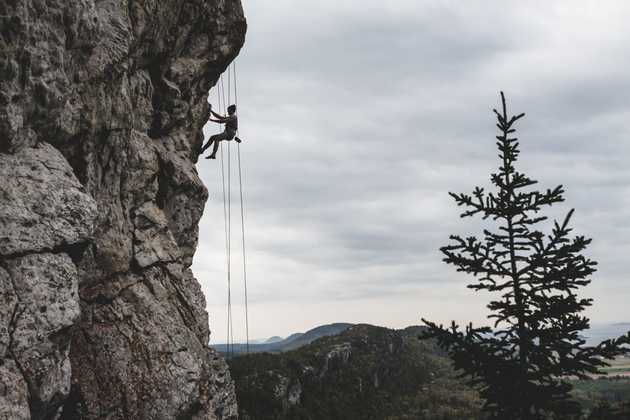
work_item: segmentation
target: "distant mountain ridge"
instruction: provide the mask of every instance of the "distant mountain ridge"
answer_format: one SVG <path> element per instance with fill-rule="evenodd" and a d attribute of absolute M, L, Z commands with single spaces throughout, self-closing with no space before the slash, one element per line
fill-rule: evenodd
<path fill-rule="evenodd" d="M 285 339 L 288 343 L 288 341 L 292 341 L 296 339 L 305 334 L 306 333 L 295 333 L 293 334 L 292 334 Z M 320 327 L 315 327 L 318 328 Z"/>
<path fill-rule="evenodd" d="M 250 341 L 250 353 L 270 352 L 275 353 L 293 350 L 310 343 L 319 338 L 339 334 L 355 324 L 339 322 L 337 323 L 322 325 L 311 329 L 304 333 L 294 333 L 284 338 L 279 336 L 275 336 L 264 339 L 254 340 Z M 590 329 L 585 331 L 584 335 L 589 345 L 595 345 L 606 339 L 615 338 L 625 334 L 630 328 L 630 322 L 613 322 L 606 324 L 600 324 L 592 325 Z M 247 346 L 242 343 L 234 344 L 233 353 L 238 354 L 247 352 Z M 221 353 L 227 353 L 227 346 L 223 343 L 210 345 Z M 418 327 L 408 327 L 413 329 Z"/>
<path fill-rule="evenodd" d="M 618 337 L 627 333 L 630 329 L 630 322 L 615 322 L 617 323 L 601 324 L 592 325 L 590 329 L 583 332 L 583 333 L 588 345 L 596 345 L 605 340 Z"/>
<path fill-rule="evenodd" d="M 356 325 L 349 323 L 333 323 L 316 327 L 303 333 L 294 333 L 285 338 L 278 336 L 274 336 L 267 339 L 258 340 L 250 342 L 249 349 L 250 353 L 259 353 L 264 352 L 279 353 L 297 349 L 301 347 L 309 344 L 322 337 L 332 336 L 337 335 L 345 331 L 350 327 Z M 615 338 L 624 334 L 630 329 L 630 322 L 617 322 L 608 324 L 594 325 L 584 333 L 588 345 L 595 345 L 606 339 Z M 247 345 L 243 343 L 233 344 L 230 350 L 232 355 L 239 355 L 247 352 Z M 224 355 L 228 353 L 227 344 L 221 343 L 210 346 Z M 418 327 L 409 327 L 413 329 Z"/>
<path fill-rule="evenodd" d="M 249 348 L 249 353 L 258 353 L 265 352 L 278 353 L 296 349 L 308 344 L 320 338 L 339 334 L 355 324 L 347 323 L 334 323 L 316 327 L 304 333 L 294 333 L 284 339 L 280 337 L 275 336 L 261 343 L 250 343 Z M 248 349 L 246 344 L 240 343 L 230 346 L 229 353 L 236 355 L 246 353 Z M 210 345 L 225 356 L 228 352 L 228 347 L 225 343 Z"/>

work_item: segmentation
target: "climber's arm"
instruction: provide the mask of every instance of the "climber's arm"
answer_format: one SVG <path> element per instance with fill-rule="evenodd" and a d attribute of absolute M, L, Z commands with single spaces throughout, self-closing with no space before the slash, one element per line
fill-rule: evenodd
<path fill-rule="evenodd" d="M 225 119 L 225 117 L 211 110 L 211 114 L 217 118 L 217 119 L 221 119 L 221 120 Z"/>

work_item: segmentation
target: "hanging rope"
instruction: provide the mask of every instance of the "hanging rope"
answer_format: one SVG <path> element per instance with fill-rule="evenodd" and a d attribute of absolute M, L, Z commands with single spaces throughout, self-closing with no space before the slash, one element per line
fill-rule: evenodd
<path fill-rule="evenodd" d="M 226 342 L 228 358 L 233 356 L 234 350 L 234 336 L 231 289 L 231 171 L 231 150 L 229 142 L 227 146 L 227 178 L 225 172 L 225 163 L 223 145 L 221 142 L 221 174 L 223 190 L 223 199 L 225 234 L 228 291 L 227 320 L 227 338 Z M 245 318 L 246 350 L 249 355 L 250 350 L 249 329 L 246 250 L 245 233 L 245 224 L 243 190 L 243 183 L 240 142 L 237 146 L 237 156 L 240 204 L 243 263 L 243 271 L 245 306 Z M 234 61 L 228 69 L 227 78 L 228 92 L 226 98 L 224 78 L 221 74 L 217 91 L 219 109 L 223 109 L 223 114 L 227 115 L 227 108 L 231 101 L 232 79 L 234 87 L 234 104 L 238 107 L 238 98 L 236 65 Z"/>
<path fill-rule="evenodd" d="M 227 168 L 228 174 L 227 178 L 228 186 L 228 300 L 229 322 L 230 323 L 229 334 L 230 341 L 233 351 L 234 342 L 233 317 L 231 303 L 231 171 L 231 148 L 228 142 L 227 149 Z"/>
<path fill-rule="evenodd" d="M 223 192 L 224 225 L 225 229 L 226 254 L 228 289 L 227 326 L 227 337 L 226 342 L 228 358 L 232 355 L 233 349 L 232 317 L 231 300 L 231 243 L 231 202 L 230 179 L 229 152 L 228 148 L 228 157 L 227 198 L 226 195 L 226 183 L 223 144 L 220 144 L 221 164 L 221 172 Z M 218 87 L 218 103 L 219 109 L 225 111 L 225 88 L 222 75 Z"/>
<path fill-rule="evenodd" d="M 245 236 L 245 229 L 244 206 L 243 193 L 242 170 L 240 146 L 240 143 L 237 143 L 237 153 L 238 161 L 239 181 L 240 203 L 241 222 L 242 242 L 243 266 L 244 294 L 245 304 L 246 349 L 248 355 L 250 351 L 249 344 L 249 330 L 248 307 L 247 273 L 246 245 Z M 233 62 L 235 104 L 238 110 L 238 96 L 237 83 L 236 62 Z"/>

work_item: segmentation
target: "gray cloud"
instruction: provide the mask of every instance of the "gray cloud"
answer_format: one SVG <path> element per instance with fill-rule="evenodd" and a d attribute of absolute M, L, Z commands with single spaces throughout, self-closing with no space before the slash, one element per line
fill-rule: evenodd
<path fill-rule="evenodd" d="M 468 279 L 442 263 L 438 249 L 452 233 L 475 233 L 481 224 L 460 218 L 446 191 L 470 191 L 476 185 L 489 186 L 489 173 L 496 168 L 492 108 L 498 106 L 498 90 L 505 89 L 513 112 L 527 112 L 519 128 L 522 146 L 521 168 L 540 181 L 541 188 L 565 184 L 567 202 L 551 214 L 558 217 L 575 206 L 575 232 L 596 238 L 589 254 L 602 264 L 588 293 L 598 300 L 591 314 L 595 321 L 623 320 L 630 316 L 623 302 L 630 300 L 624 257 L 630 250 L 627 224 L 630 176 L 626 158 L 630 150 L 626 126 L 630 112 L 627 46 L 630 36 L 625 27 L 630 7 L 621 1 L 596 7 L 565 2 L 530 4 L 495 2 L 447 2 L 328 0 L 314 3 L 280 0 L 244 3 L 250 23 L 247 41 L 237 64 L 247 217 L 250 294 L 257 336 L 284 334 L 333 319 L 335 310 L 343 320 L 402 326 L 426 316 L 436 319 L 484 319 L 483 296 L 474 296 L 464 288 Z M 216 334 L 223 336 L 225 292 L 225 251 L 219 163 L 202 159 L 198 168 L 212 195 L 201 225 L 200 246 L 193 269 L 204 286 Z M 242 300 L 240 276 L 234 273 L 235 301 Z M 234 238 L 235 268 L 240 263 Z M 236 206 L 232 222 L 240 220 Z M 232 235 L 241 235 L 236 223 Z M 216 91 L 209 96 L 216 105 Z"/>

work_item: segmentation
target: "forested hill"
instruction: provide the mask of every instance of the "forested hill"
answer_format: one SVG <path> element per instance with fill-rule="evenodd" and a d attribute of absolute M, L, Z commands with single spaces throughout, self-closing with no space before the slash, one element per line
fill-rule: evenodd
<path fill-rule="evenodd" d="M 377 419 L 477 419 L 480 402 L 475 392 L 461 384 L 450 367 L 449 359 L 431 342 L 418 340 L 421 327 L 411 327 L 404 330 L 394 330 L 366 325 L 354 325 L 337 335 L 322 338 L 293 351 L 279 354 L 263 353 L 237 357 L 230 361 L 231 372 L 235 381 L 241 419 L 286 419 L 296 420 L 303 419 L 324 420 L 329 419 L 360 420 Z"/>
<path fill-rule="evenodd" d="M 484 419 L 480 412 L 481 402 L 476 392 L 464 384 L 452 370 L 450 359 L 430 340 L 419 340 L 423 327 L 409 327 L 403 330 L 394 330 L 362 324 L 349 326 L 337 334 L 320 338 L 295 350 L 279 353 L 262 353 L 236 357 L 228 361 L 235 384 L 241 420 L 371 420 L 429 419 L 450 420 Z M 630 379 L 619 376 L 585 381 L 573 381 L 573 395 L 584 409 L 584 420 L 630 420 Z M 627 366 L 623 359 L 615 362 L 615 366 Z M 611 375 L 620 375 L 614 368 Z"/>

